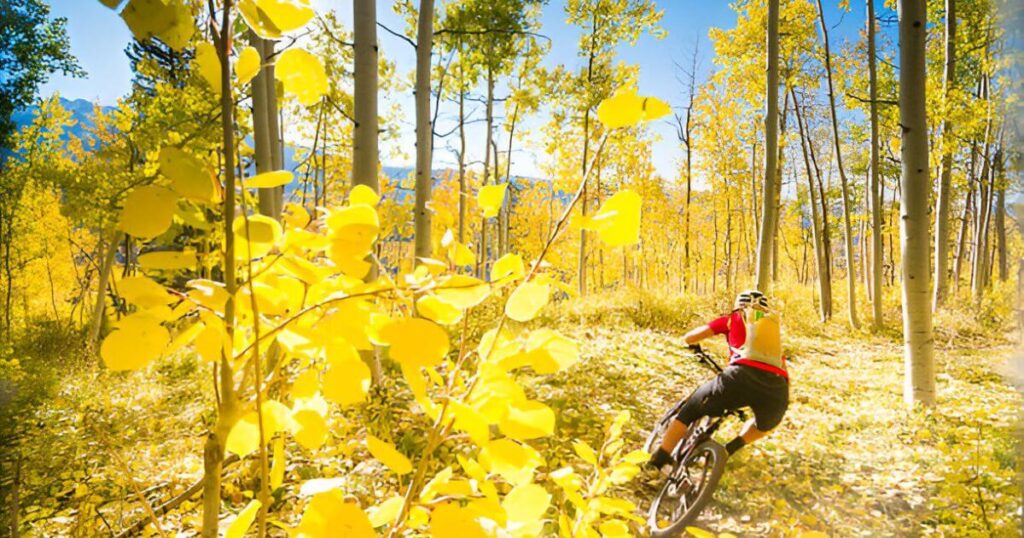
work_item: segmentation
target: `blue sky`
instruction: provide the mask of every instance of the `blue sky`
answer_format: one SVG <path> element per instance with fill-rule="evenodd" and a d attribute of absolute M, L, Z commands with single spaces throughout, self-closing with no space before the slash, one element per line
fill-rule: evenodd
<path fill-rule="evenodd" d="M 130 90 L 131 72 L 124 50 L 130 39 L 130 33 L 120 17 L 96 0 L 50 0 L 53 16 L 67 17 L 72 50 L 88 74 L 86 78 L 78 79 L 56 76 L 42 88 L 41 95 L 46 96 L 56 91 L 70 99 L 85 99 L 109 106 Z M 635 47 L 622 46 L 617 53 L 624 62 L 640 65 L 640 93 L 659 96 L 675 105 L 682 101 L 682 90 L 673 61 L 683 62 L 688 59 L 696 40 L 700 40 L 702 67 L 705 74 L 711 67 L 711 46 L 707 39 L 708 30 L 713 27 L 729 28 L 735 25 L 736 15 L 724 0 L 660 0 L 657 6 L 665 12 L 660 25 L 669 33 L 662 41 L 644 35 Z M 578 68 L 583 61 L 575 55 L 579 30 L 565 23 L 563 1 L 551 0 L 543 11 L 541 32 L 551 38 L 553 47 L 545 63 L 552 66 L 560 63 Z M 413 106 L 411 93 L 396 98 L 402 110 L 400 121 L 402 133 L 394 147 L 383 148 L 385 164 L 406 165 L 413 161 Z M 855 10 L 844 14 L 835 6 L 836 2 L 826 0 L 826 16 L 830 25 L 837 26 L 831 33 L 833 49 L 838 50 L 845 41 L 855 39 L 863 23 L 862 2 L 853 2 Z M 658 173 L 674 179 L 681 154 L 672 125 L 664 120 L 651 127 L 662 138 L 655 146 L 653 154 Z M 414 65 L 414 52 L 408 44 L 381 31 L 378 39 L 384 54 L 396 62 L 401 73 L 412 72 Z M 538 165 L 544 157 L 539 151 L 527 147 L 513 155 L 513 174 L 539 176 Z M 335 9 L 347 25 L 351 20 L 352 0 L 312 0 L 317 9 Z M 393 13 L 389 0 L 378 0 L 378 18 L 384 24 L 400 32 L 405 24 Z M 444 150 L 442 141 L 437 141 L 435 155 L 435 167 L 445 167 L 454 162 L 454 156 Z M 477 125 L 469 134 L 469 140 L 483 140 L 483 129 Z M 535 117 L 526 122 L 526 129 L 543 124 L 545 117 Z M 481 147 L 477 154 L 469 153 L 470 161 L 483 156 Z"/>

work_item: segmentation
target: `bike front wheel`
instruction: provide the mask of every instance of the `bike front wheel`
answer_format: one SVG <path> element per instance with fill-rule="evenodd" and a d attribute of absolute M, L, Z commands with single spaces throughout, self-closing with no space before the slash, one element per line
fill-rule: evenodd
<path fill-rule="evenodd" d="M 682 461 L 676 464 L 667 480 L 653 500 L 648 516 L 648 523 L 651 538 L 665 538 L 679 536 L 685 528 L 695 522 L 700 513 L 711 499 L 725 468 L 728 453 L 723 446 L 712 440 L 706 440 L 697 445 Z"/>

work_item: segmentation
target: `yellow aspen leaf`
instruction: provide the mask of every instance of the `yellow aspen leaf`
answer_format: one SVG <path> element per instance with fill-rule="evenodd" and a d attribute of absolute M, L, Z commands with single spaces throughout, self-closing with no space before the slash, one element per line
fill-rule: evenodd
<path fill-rule="evenodd" d="M 671 112 L 670 106 L 659 98 L 638 96 L 635 88 L 629 87 L 624 87 L 617 90 L 612 97 L 603 100 L 598 107 L 598 118 L 607 128 L 615 128 L 633 126 L 642 121 L 650 121 L 664 116 Z"/>
<path fill-rule="evenodd" d="M 435 295 L 434 294 L 421 296 L 416 302 L 416 311 L 419 315 L 443 325 L 451 325 L 461 321 L 463 313 L 460 309 Z"/>
<path fill-rule="evenodd" d="M 631 502 L 625 499 L 616 498 L 601 496 L 592 501 L 594 507 L 600 512 L 604 514 L 614 514 L 630 515 L 636 510 L 636 506 Z"/>
<path fill-rule="evenodd" d="M 462 267 L 475 265 L 476 261 L 476 255 L 465 245 L 456 241 L 451 246 L 449 257 L 450 262 L 455 266 Z"/>
<path fill-rule="evenodd" d="M 179 331 L 173 338 L 162 354 L 166 356 L 171 356 L 187 346 L 193 342 L 205 327 L 202 322 L 190 323 L 187 327 Z"/>
<path fill-rule="evenodd" d="M 127 195 L 121 215 L 119 226 L 121 230 L 133 236 L 144 239 L 149 239 L 160 235 L 170 227 L 172 219 L 177 203 L 177 197 L 173 191 L 163 187 L 150 185 L 136 188 Z"/>
<path fill-rule="evenodd" d="M 213 44 L 206 42 L 202 42 L 196 45 L 195 57 L 193 61 L 200 75 L 207 83 L 210 89 L 215 95 L 220 96 L 222 91 L 221 74 L 221 63 L 216 49 Z"/>
<path fill-rule="evenodd" d="M 446 468 L 434 475 L 423 488 L 419 497 L 420 502 L 426 504 L 433 500 L 437 495 L 442 486 L 450 481 L 453 475 L 453 470 L 451 466 L 446 467 Z"/>
<path fill-rule="evenodd" d="M 258 499 L 252 499 L 227 527 L 224 538 L 243 538 L 246 532 L 252 524 L 262 504 Z"/>
<path fill-rule="evenodd" d="M 186 199 L 202 203 L 210 203 L 214 201 L 216 189 L 213 176 L 203 162 L 181 149 L 173 146 L 166 146 L 160 150 L 159 161 L 159 170 L 162 175 L 170 179 L 172 189 Z"/>
<path fill-rule="evenodd" d="M 454 428 L 458 430 L 466 432 L 475 443 L 480 446 L 486 445 L 489 440 L 489 427 L 487 418 L 475 409 L 456 400 L 450 400 L 449 407 L 454 417 Z"/>
<path fill-rule="evenodd" d="M 369 509 L 369 519 L 373 527 L 376 528 L 392 523 L 398 516 L 404 503 L 404 497 L 395 495 L 389 498 L 373 508 Z"/>
<path fill-rule="evenodd" d="M 700 528 L 691 526 L 687 526 L 685 529 L 687 533 L 697 538 L 715 538 L 715 534 Z"/>
<path fill-rule="evenodd" d="M 405 524 L 411 529 L 420 529 L 428 524 L 430 514 L 428 510 L 421 506 L 415 506 L 410 509 L 408 518 Z"/>
<path fill-rule="evenodd" d="M 238 5 L 240 13 L 249 27 L 261 37 L 267 39 L 278 39 L 286 34 L 303 28 L 315 14 L 307 0 L 241 0 Z"/>
<path fill-rule="evenodd" d="M 469 480 L 463 479 L 454 479 L 438 487 L 438 494 L 446 497 L 457 498 L 466 498 L 477 494 L 477 490 Z"/>
<path fill-rule="evenodd" d="M 542 520 L 545 513 L 550 506 L 551 496 L 542 486 L 534 483 L 524 483 L 516 486 L 503 498 L 502 505 L 509 521 L 522 523 L 531 522 L 538 522 Z"/>
<path fill-rule="evenodd" d="M 503 434 L 511 438 L 519 440 L 529 440 L 548 436 L 553 433 L 555 424 L 555 416 L 553 411 L 543 403 L 536 401 L 524 401 L 522 402 L 513 402 L 509 405 L 507 413 L 502 419 L 499 426 Z"/>
<path fill-rule="evenodd" d="M 473 512 L 461 507 L 457 504 L 449 502 L 437 506 L 431 511 L 430 534 L 435 538 L 484 538 L 488 536 L 484 531 Z"/>
<path fill-rule="evenodd" d="M 330 538 L 343 536 L 347 538 L 376 538 L 376 534 L 368 517 L 358 505 L 352 502 L 345 502 L 339 490 L 335 489 L 313 495 L 306 507 L 296 533 L 296 538 Z"/>
<path fill-rule="evenodd" d="M 170 339 L 168 331 L 158 321 L 141 319 L 137 322 L 122 323 L 117 330 L 110 333 L 101 344 L 100 355 L 108 369 L 117 371 L 122 370 L 136 370 L 143 367 L 163 353 Z"/>
<path fill-rule="evenodd" d="M 223 327 L 207 324 L 197 336 L 195 346 L 196 351 L 200 358 L 209 363 L 216 363 L 220 361 L 223 353 L 224 337 Z"/>
<path fill-rule="evenodd" d="M 236 218 L 233 225 L 236 236 L 235 259 L 260 258 L 270 252 L 280 240 L 282 232 L 280 224 L 276 219 L 263 215 L 249 215 L 248 217 L 242 216 Z"/>
<path fill-rule="evenodd" d="M 339 361 L 332 361 L 324 375 L 322 391 L 323 395 L 327 400 L 343 406 L 350 406 L 364 401 L 369 389 L 371 378 L 371 374 L 367 365 L 357 357 L 355 360 Z"/>
<path fill-rule="evenodd" d="M 530 333 L 525 347 L 529 363 L 537 373 L 542 374 L 556 373 L 572 366 L 579 361 L 579 350 L 578 343 L 574 340 L 565 336 L 554 330 L 545 328 L 541 328 Z"/>
<path fill-rule="evenodd" d="M 476 306 L 484 301 L 490 294 L 490 287 L 482 280 L 466 275 L 453 275 L 438 284 L 434 291 L 439 298 L 463 310 Z"/>
<path fill-rule="evenodd" d="M 519 279 L 525 275 L 525 270 L 522 257 L 517 254 L 509 253 L 495 261 L 492 267 L 489 280 L 493 283 Z"/>
<path fill-rule="evenodd" d="M 487 497 L 485 498 L 476 498 L 469 501 L 465 508 L 479 518 L 489 519 L 497 523 L 498 527 L 505 527 L 507 523 L 507 515 L 504 509 L 496 498 Z M 489 481 L 485 484 L 493 485 Z"/>
<path fill-rule="evenodd" d="M 190 289 L 188 296 L 203 306 L 219 314 L 223 314 L 225 305 L 230 296 L 225 289 L 224 284 L 216 281 L 205 279 L 195 279 L 185 283 Z"/>
<path fill-rule="evenodd" d="M 292 172 L 281 170 L 283 171 L 274 171 L 258 174 L 250 178 L 244 179 L 245 188 L 272 188 L 286 185 L 292 181 L 294 176 Z"/>
<path fill-rule="evenodd" d="M 390 346 L 390 357 L 401 364 L 430 367 L 438 365 L 448 353 L 450 344 L 448 335 L 444 328 L 432 321 L 421 318 L 400 318 L 389 323 L 382 328 L 379 335 L 382 341 Z"/>
<path fill-rule="evenodd" d="M 598 232 L 600 239 L 609 246 L 621 246 L 635 244 L 639 242 L 642 200 L 638 194 L 626 188 L 607 199 L 596 214 L 590 218 L 584 227 Z"/>
<path fill-rule="evenodd" d="M 304 371 L 297 377 L 293 383 L 289 394 L 293 400 L 297 400 L 311 397 L 317 392 L 319 385 L 319 380 L 315 369 L 309 368 Z"/>
<path fill-rule="evenodd" d="M 149 252 L 138 256 L 138 263 L 142 268 L 152 270 L 175 270 L 195 267 L 198 262 L 195 252 L 190 250 L 184 251 L 171 251 L 159 251 Z"/>
<path fill-rule="evenodd" d="M 373 208 L 379 203 L 380 197 L 373 189 L 365 185 L 355 185 L 349 193 L 349 206 L 364 205 Z"/>
<path fill-rule="evenodd" d="M 233 426 L 229 433 L 225 442 L 225 447 L 227 451 L 235 454 L 242 458 L 257 450 L 259 446 L 259 426 L 257 423 L 257 417 L 255 412 L 250 412 L 238 420 Z"/>
<path fill-rule="evenodd" d="M 619 519 L 613 519 L 603 522 L 599 527 L 602 538 L 629 538 L 633 536 L 633 534 L 630 530 L 628 524 Z"/>
<path fill-rule="evenodd" d="M 292 413 L 292 420 L 295 425 L 292 433 L 294 438 L 300 445 L 309 450 L 317 450 L 326 442 L 328 434 L 326 422 L 321 413 L 310 409 L 300 409 Z"/>
<path fill-rule="evenodd" d="M 285 431 L 289 431 L 294 428 L 291 423 L 291 411 L 287 406 L 276 400 L 265 400 L 261 405 L 264 427 L 264 433 L 268 438 L 278 432 Z"/>
<path fill-rule="evenodd" d="M 731 533 L 720 533 L 717 538 L 738 538 L 737 536 Z M 819 537 L 817 538 L 827 538 L 827 534 L 821 533 Z"/>
<path fill-rule="evenodd" d="M 168 293 L 167 289 L 162 286 L 151 279 L 142 275 L 134 276 L 124 278 L 117 283 L 117 292 L 129 303 L 144 309 L 162 305 L 166 305 L 174 301 L 174 297 Z"/>
<path fill-rule="evenodd" d="M 573 442 L 573 448 L 575 453 L 586 462 L 591 465 L 597 465 L 597 455 L 593 448 L 583 441 L 578 440 Z"/>
<path fill-rule="evenodd" d="M 195 24 L 192 14 L 187 4 L 182 0 L 130 0 L 120 14 L 137 40 L 144 41 L 155 36 L 176 51 L 180 51 L 186 47 L 194 32 Z M 117 5 L 108 0 L 104 3 L 112 8 Z"/>
<path fill-rule="evenodd" d="M 544 463 L 542 458 L 533 448 L 506 438 L 490 441 L 480 452 L 480 463 L 491 472 L 496 473 L 511 484 L 519 484 L 531 481 L 535 469 Z"/>
<path fill-rule="evenodd" d="M 550 293 L 550 285 L 546 283 L 541 283 L 533 281 L 523 283 L 512 292 L 505 306 L 505 312 L 508 317 L 516 321 L 525 322 L 533 319 L 548 302 Z"/>
<path fill-rule="evenodd" d="M 412 465 L 408 458 L 399 452 L 390 444 L 371 435 L 367 435 L 366 444 L 368 450 L 375 458 L 397 474 L 402 475 L 406 474 L 412 471 Z"/>
<path fill-rule="evenodd" d="M 261 60 L 259 52 L 253 46 L 247 46 L 241 52 L 235 64 L 235 74 L 240 84 L 244 85 L 253 79 L 259 72 L 261 68 Z"/>
<path fill-rule="evenodd" d="M 284 448 L 284 436 L 278 436 L 274 441 L 273 448 L 272 465 L 269 480 L 272 491 L 280 488 L 283 483 L 285 471 L 286 463 Z"/>
<path fill-rule="evenodd" d="M 479 342 L 477 348 L 477 352 L 481 359 L 489 362 L 500 363 L 506 359 L 519 353 L 520 349 L 519 343 L 508 330 L 504 329 L 499 334 L 496 329 L 490 329 L 484 333 Z"/>
<path fill-rule="evenodd" d="M 328 90 L 328 80 L 322 63 L 316 56 L 301 48 L 290 48 L 281 53 L 276 61 L 275 76 L 283 84 L 285 92 L 294 96 L 304 106 L 310 106 L 316 103 Z"/>
<path fill-rule="evenodd" d="M 484 218 L 489 218 L 497 216 L 504 199 L 508 185 L 506 182 L 501 184 L 484 186 L 479 189 L 477 197 L 477 201 Z"/>

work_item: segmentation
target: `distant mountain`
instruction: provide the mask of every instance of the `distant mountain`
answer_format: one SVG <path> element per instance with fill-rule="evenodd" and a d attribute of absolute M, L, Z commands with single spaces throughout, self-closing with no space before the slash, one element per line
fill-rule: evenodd
<path fill-rule="evenodd" d="M 72 137 L 79 138 L 88 138 L 87 129 L 95 125 L 93 119 L 94 103 L 83 99 L 70 100 L 60 97 L 60 104 L 72 113 L 73 125 L 63 133 L 62 138 L 66 140 Z M 381 170 L 389 178 L 397 182 L 409 178 L 414 172 L 416 168 L 409 166 L 398 166 L 384 165 Z M 39 110 L 36 105 L 14 112 L 13 119 L 19 129 L 31 124 Z M 301 164 L 297 157 L 297 153 L 304 148 L 288 145 L 284 151 L 284 169 L 295 171 Z M 401 187 L 396 185 L 396 196 L 401 199 L 412 195 L 414 189 Z M 512 181 L 516 184 L 532 183 L 547 180 L 542 179 L 516 176 Z M 431 172 L 436 182 L 445 174 L 453 171 L 449 169 L 436 169 Z M 115 111 L 115 107 L 103 106 L 102 111 L 107 112 Z M 252 147 L 254 141 L 249 136 L 245 142 Z M 256 172 L 251 166 L 247 173 L 251 175 Z"/>
<path fill-rule="evenodd" d="M 65 131 L 61 138 L 66 140 L 72 138 L 87 138 L 87 129 L 95 125 L 93 118 L 94 108 L 94 103 L 83 99 L 70 100 L 60 97 L 60 104 L 72 114 L 73 125 Z M 38 107 L 34 105 L 15 112 L 12 118 L 18 129 L 31 125 L 38 111 Z M 115 107 L 103 106 L 102 111 L 107 112 L 115 111 Z"/>

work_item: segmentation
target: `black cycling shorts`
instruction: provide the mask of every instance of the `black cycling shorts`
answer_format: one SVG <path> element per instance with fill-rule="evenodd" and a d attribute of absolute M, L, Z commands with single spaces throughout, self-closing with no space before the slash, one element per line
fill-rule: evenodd
<path fill-rule="evenodd" d="M 756 425 L 759 430 L 766 432 L 776 427 L 781 421 L 787 409 L 789 400 L 789 384 L 787 379 L 773 373 L 742 365 L 730 365 L 720 374 L 702 385 L 693 392 L 684 404 L 677 415 L 678 420 L 688 425 L 702 416 L 719 417 L 727 411 L 747 407 L 751 408 L 755 416 Z"/>

